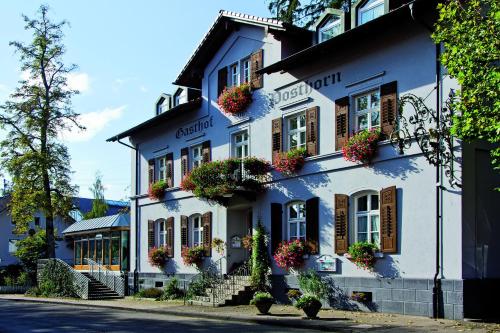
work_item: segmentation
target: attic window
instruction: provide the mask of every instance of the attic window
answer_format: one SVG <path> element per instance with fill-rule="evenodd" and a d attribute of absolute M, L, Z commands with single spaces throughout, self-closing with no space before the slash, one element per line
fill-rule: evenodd
<path fill-rule="evenodd" d="M 362 6 L 358 10 L 358 25 L 366 23 L 374 19 L 383 15 L 384 13 L 384 0 L 369 0 Z"/>
<path fill-rule="evenodd" d="M 319 42 L 323 42 L 332 38 L 338 35 L 342 32 L 341 29 L 341 19 L 339 16 L 335 15 L 331 15 L 325 23 L 319 27 L 318 32 L 318 40 Z"/>

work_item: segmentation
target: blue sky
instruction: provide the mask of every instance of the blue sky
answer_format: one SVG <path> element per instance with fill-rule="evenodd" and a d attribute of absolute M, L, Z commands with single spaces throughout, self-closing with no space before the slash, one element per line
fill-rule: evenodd
<path fill-rule="evenodd" d="M 118 144 L 104 142 L 107 138 L 152 117 L 154 103 L 161 92 L 173 92 L 174 88 L 171 84 L 217 16 L 220 9 L 236 11 L 266 17 L 270 16 L 266 0 L 174 0 L 138 1 L 124 0 L 107 1 L 97 0 L 75 1 L 59 0 L 55 1 L 5 0 L 0 2 L 0 105 L 15 87 L 22 74 L 19 69 L 18 57 L 8 44 L 11 40 L 30 42 L 30 34 L 25 32 L 21 13 L 33 17 L 42 2 L 51 6 L 50 16 L 54 21 L 67 20 L 71 26 L 66 28 L 64 42 L 67 48 L 65 63 L 76 63 L 79 67 L 68 82 L 82 93 L 73 99 L 74 110 L 82 115 L 81 122 L 88 128 L 85 133 L 65 133 L 64 139 L 69 148 L 72 159 L 71 164 L 74 171 L 73 183 L 80 186 L 80 196 L 91 197 L 89 189 L 98 170 L 102 173 L 108 199 L 126 199 L 130 193 L 130 150 Z"/>

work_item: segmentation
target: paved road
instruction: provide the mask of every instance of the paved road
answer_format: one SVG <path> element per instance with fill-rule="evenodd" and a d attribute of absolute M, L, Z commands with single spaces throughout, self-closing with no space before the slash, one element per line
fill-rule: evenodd
<path fill-rule="evenodd" d="M 297 333 L 308 332 L 308 330 L 293 329 L 253 324 L 190 318 L 155 314 L 147 314 L 136 312 L 106 309 L 97 309 L 85 306 L 74 306 L 20 302 L 0 300 L 0 333 L 21 333 L 35 332 L 39 333 L 60 332 L 136 332 L 144 333 L 149 332 L 159 333 L 168 332 L 204 333 L 209 332 L 251 333 L 256 332 L 268 333 L 275 332 L 284 332 Z"/>

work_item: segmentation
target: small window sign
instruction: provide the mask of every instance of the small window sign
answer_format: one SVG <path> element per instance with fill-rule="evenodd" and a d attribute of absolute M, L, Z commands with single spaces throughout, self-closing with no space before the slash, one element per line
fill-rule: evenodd
<path fill-rule="evenodd" d="M 242 246 L 242 240 L 240 236 L 236 235 L 232 237 L 230 242 L 231 248 L 241 248 Z"/>
<path fill-rule="evenodd" d="M 316 259 L 316 270 L 322 272 L 336 272 L 336 259 L 333 257 L 329 255 L 322 255 Z"/>

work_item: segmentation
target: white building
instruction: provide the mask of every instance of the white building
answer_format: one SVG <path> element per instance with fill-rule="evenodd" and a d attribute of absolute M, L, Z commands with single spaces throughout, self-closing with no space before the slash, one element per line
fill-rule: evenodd
<path fill-rule="evenodd" d="M 433 314 L 433 288 L 437 287 L 438 307 L 446 318 L 472 317 L 486 314 L 485 290 L 492 292 L 494 288 L 484 286 L 500 277 L 500 263 L 493 253 L 500 253 L 493 237 L 500 224 L 493 214 L 493 204 L 499 201 L 499 193 L 491 191 L 491 184 L 498 184 L 498 176 L 490 169 L 488 147 L 456 143 L 456 154 L 464 163 L 455 162 L 454 169 L 463 186 L 451 186 L 446 175 L 441 178 L 441 188 L 436 189 L 436 167 L 430 165 L 415 142 L 401 154 L 387 139 L 379 143 L 377 156 L 369 166 L 345 161 L 341 149 L 350 134 L 364 128 L 379 128 L 389 136 L 398 125 L 397 98 L 410 93 L 423 98 L 430 108 L 443 104 L 450 89 L 457 86 L 436 65 L 437 49 L 429 36 L 433 10 L 426 1 L 360 0 L 347 13 L 329 9 L 318 21 L 312 32 L 270 19 L 222 11 L 174 82 L 202 95 L 160 113 L 157 105 L 154 117 L 107 140 L 118 141 L 128 137 L 132 151 L 131 268 L 137 272 L 142 287 L 159 286 L 172 274 L 187 278 L 197 273 L 195 267 L 183 265 L 181 246 L 207 245 L 205 264 L 220 261 L 225 274 L 247 258 L 246 250 L 229 246 L 223 256 L 210 249 L 211 239 L 218 238 L 228 243 L 247 234 L 261 220 L 271 236 L 270 252 L 282 240 L 299 238 L 315 244 L 317 251 L 306 260 L 306 267 L 316 267 L 316 259 L 325 254 L 336 262 L 335 272 L 326 273 L 339 292 L 335 305 L 347 301 L 353 290 L 372 293 L 373 307 L 379 311 L 429 316 Z M 182 178 L 200 163 L 249 155 L 272 161 L 278 153 L 298 146 L 306 147 L 309 155 L 301 172 L 289 177 L 274 171 L 266 193 L 258 193 L 251 201 L 234 195 L 225 206 L 197 198 L 179 188 Z M 217 99 L 223 87 L 237 85 L 247 81 L 253 83 L 252 102 L 244 113 L 234 116 L 220 111 Z M 373 272 L 357 268 L 344 254 L 349 244 L 366 239 L 375 242 L 382 251 Z M 279 299 L 285 299 L 284 290 L 298 286 L 295 277 L 273 265 L 273 291 Z M 148 264 L 148 248 L 167 245 L 172 257 L 163 271 Z M 147 196 L 149 184 L 161 178 L 170 184 L 163 199 L 157 202 Z M 436 230 L 436 214 L 441 215 L 439 235 Z M 410 117 L 413 109 L 405 107 L 403 116 Z M 436 204 L 436 190 L 441 196 L 440 203 Z"/>

